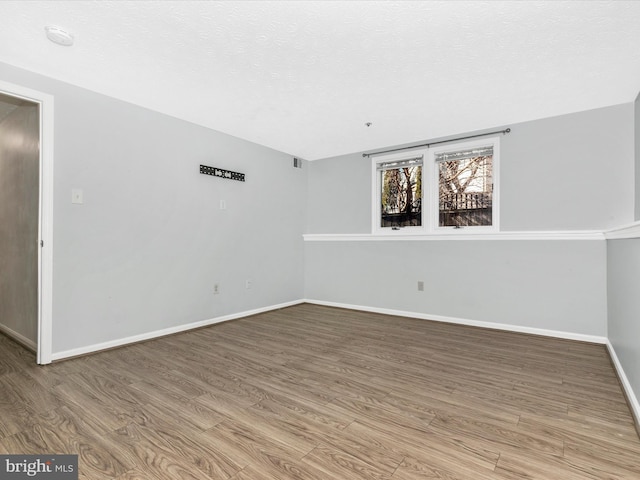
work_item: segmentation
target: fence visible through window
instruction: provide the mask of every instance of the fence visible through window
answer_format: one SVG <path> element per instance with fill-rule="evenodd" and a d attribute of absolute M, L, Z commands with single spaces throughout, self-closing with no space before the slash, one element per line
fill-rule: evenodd
<path fill-rule="evenodd" d="M 455 194 L 446 194 L 440 196 L 439 214 L 439 222 L 440 226 L 474 226 L 491 225 L 492 215 L 492 197 L 491 193 L 457 193 Z"/>
<path fill-rule="evenodd" d="M 422 179 L 423 157 L 412 158 L 379 163 L 377 167 L 380 177 L 380 227 L 397 227 L 422 226 Z"/>
<path fill-rule="evenodd" d="M 493 210 L 493 147 L 484 147 L 467 150 L 443 153 L 436 156 L 439 175 L 439 226 L 443 227 L 484 226 L 492 226 Z"/>

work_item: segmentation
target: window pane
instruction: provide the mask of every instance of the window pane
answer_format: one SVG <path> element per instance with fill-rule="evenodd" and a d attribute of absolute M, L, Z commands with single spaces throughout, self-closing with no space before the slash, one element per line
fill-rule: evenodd
<path fill-rule="evenodd" d="M 422 165 L 394 168 L 381 171 L 381 227 L 390 227 L 422 226 Z"/>
<path fill-rule="evenodd" d="M 444 227 L 451 226 L 455 227 L 472 226 L 492 226 L 493 181 L 492 177 L 493 157 L 492 147 L 479 152 L 471 151 L 455 152 L 447 154 L 445 158 L 454 159 L 438 161 L 439 180 L 439 226 Z"/>

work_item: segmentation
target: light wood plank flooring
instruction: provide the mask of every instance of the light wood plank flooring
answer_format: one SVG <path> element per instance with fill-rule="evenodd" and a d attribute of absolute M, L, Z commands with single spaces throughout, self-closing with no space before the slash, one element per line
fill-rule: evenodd
<path fill-rule="evenodd" d="M 80 479 L 174 479 L 344 479 L 563 479 L 640 479 L 640 440 L 604 346 L 304 304 L 43 367 L 35 365 L 34 355 L 0 335 L 0 453 L 79 453 Z"/>

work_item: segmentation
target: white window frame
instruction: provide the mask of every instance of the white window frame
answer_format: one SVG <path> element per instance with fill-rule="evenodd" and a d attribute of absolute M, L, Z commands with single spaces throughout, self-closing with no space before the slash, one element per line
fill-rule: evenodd
<path fill-rule="evenodd" d="M 483 233 L 494 233 L 500 231 L 500 136 L 489 136 L 478 140 L 453 142 L 433 147 L 406 151 L 372 157 L 372 234 L 377 235 L 401 236 L 408 235 L 463 235 Z M 492 226 L 467 226 L 458 228 L 450 226 L 444 227 L 439 227 L 439 173 L 436 155 L 443 153 L 489 146 L 493 146 L 492 171 L 493 188 L 492 207 Z M 419 157 L 423 157 L 422 174 L 422 225 L 414 227 L 403 227 L 396 229 L 389 227 L 381 227 L 381 196 L 382 192 L 381 177 L 378 171 L 378 164 Z"/>
<path fill-rule="evenodd" d="M 457 142 L 436 147 L 432 147 L 429 151 L 428 159 L 431 170 L 431 178 L 429 186 L 433 188 L 430 193 L 431 225 L 432 233 L 462 234 L 485 233 L 495 232 L 499 231 L 499 217 L 500 205 L 499 198 L 500 144 L 499 137 L 487 137 L 482 139 L 471 141 Z M 492 224 L 487 226 L 466 226 L 457 228 L 452 226 L 439 226 L 439 171 L 436 156 L 442 153 L 451 152 L 489 146 L 493 147 L 492 168 L 493 191 L 492 200 Z"/>
<path fill-rule="evenodd" d="M 427 162 L 428 154 L 427 149 L 415 150 L 377 156 L 373 157 L 372 166 L 372 233 L 380 235 L 417 235 L 426 233 L 425 225 L 429 222 L 429 213 L 426 207 L 427 200 L 425 197 L 424 184 L 425 186 L 425 176 L 429 171 L 429 166 Z M 421 210 L 422 217 L 421 222 L 421 226 L 409 226 L 396 229 L 381 226 L 381 196 L 382 192 L 381 177 L 378 170 L 378 166 L 383 163 L 412 159 L 418 157 L 422 157 L 422 182 L 423 190 L 421 194 L 422 203 Z"/>

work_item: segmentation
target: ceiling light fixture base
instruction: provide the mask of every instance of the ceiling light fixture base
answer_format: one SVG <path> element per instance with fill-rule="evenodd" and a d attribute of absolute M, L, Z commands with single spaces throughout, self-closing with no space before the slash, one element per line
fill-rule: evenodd
<path fill-rule="evenodd" d="M 74 39 L 72 35 L 68 32 L 60 27 L 54 26 L 48 25 L 50 26 L 45 26 L 45 30 L 47 38 L 52 42 L 59 45 L 64 46 L 69 46 L 73 45 Z"/>

